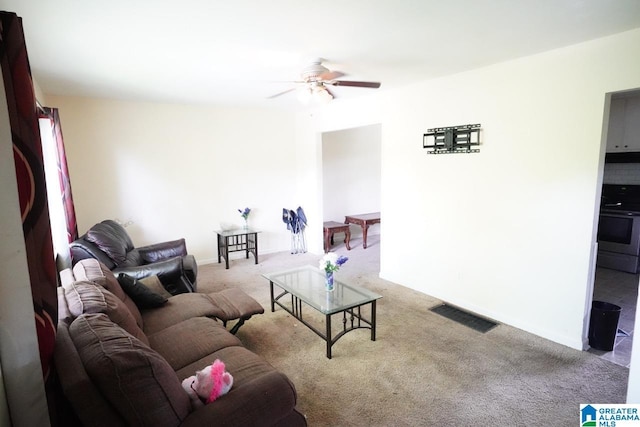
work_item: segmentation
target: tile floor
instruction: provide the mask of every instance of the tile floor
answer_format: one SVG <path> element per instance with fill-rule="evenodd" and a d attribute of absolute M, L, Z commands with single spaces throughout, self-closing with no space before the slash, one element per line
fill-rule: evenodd
<path fill-rule="evenodd" d="M 604 301 L 620 306 L 622 308 L 618 328 L 630 335 L 625 337 L 622 333 L 618 333 L 613 350 L 608 352 L 594 349 L 587 350 L 619 365 L 629 367 L 630 361 L 635 318 L 640 274 L 632 274 L 604 268 L 597 267 L 596 272 L 593 300 Z"/>

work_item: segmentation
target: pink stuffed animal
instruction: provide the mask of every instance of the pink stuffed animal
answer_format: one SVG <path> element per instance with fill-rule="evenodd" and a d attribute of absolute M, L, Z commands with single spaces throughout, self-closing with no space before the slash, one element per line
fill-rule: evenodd
<path fill-rule="evenodd" d="M 216 358 L 212 365 L 206 367 L 202 370 L 196 372 L 196 375 L 186 378 L 182 383 L 183 388 L 189 395 L 191 399 L 192 405 L 195 408 L 202 406 L 206 403 L 210 403 L 214 401 L 219 397 L 229 392 L 233 384 L 233 378 L 231 374 L 225 371 L 225 364 Z"/>

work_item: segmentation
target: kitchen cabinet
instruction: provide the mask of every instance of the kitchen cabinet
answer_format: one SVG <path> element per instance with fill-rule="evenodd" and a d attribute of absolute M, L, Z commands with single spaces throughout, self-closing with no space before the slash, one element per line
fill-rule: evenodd
<path fill-rule="evenodd" d="M 612 99 L 611 104 L 609 120 L 609 125 L 607 141 L 607 152 L 613 153 L 620 152 L 640 152 L 640 97 L 636 96 L 626 98 L 622 97 Z"/>

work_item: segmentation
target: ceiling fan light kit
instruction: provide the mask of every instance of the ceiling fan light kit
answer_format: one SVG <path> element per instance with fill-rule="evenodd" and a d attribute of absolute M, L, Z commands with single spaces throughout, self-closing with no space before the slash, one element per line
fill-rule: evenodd
<path fill-rule="evenodd" d="M 333 96 L 324 86 L 316 84 L 311 84 L 300 87 L 297 91 L 298 91 L 298 98 L 303 104 L 308 105 L 312 103 L 326 103 L 332 100 Z"/>
<path fill-rule="evenodd" d="M 298 98 L 303 104 L 316 103 L 325 103 L 330 101 L 337 96 L 327 86 L 343 86 L 363 88 L 379 88 L 382 84 L 378 82 L 352 81 L 346 80 L 335 80 L 346 75 L 342 72 L 338 71 L 331 71 L 322 64 L 323 59 L 316 59 L 301 71 L 301 80 L 292 82 L 300 85 L 297 91 Z M 275 98 L 297 89 L 292 88 L 268 97 L 268 99 Z"/>

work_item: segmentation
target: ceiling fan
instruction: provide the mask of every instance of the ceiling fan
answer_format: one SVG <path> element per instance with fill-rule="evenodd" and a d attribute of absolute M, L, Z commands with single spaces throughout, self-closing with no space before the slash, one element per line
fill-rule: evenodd
<path fill-rule="evenodd" d="M 366 88 L 380 88 L 381 82 L 354 81 L 348 80 L 336 80 L 346 75 L 345 73 L 338 71 L 332 71 L 322 65 L 323 58 L 315 59 L 301 71 L 301 80 L 291 82 L 302 86 L 291 88 L 268 97 L 269 100 L 293 91 L 298 90 L 299 97 L 303 102 L 307 102 L 313 99 L 318 99 L 325 102 L 335 98 L 335 94 L 329 89 L 329 86 L 342 86 Z"/>

